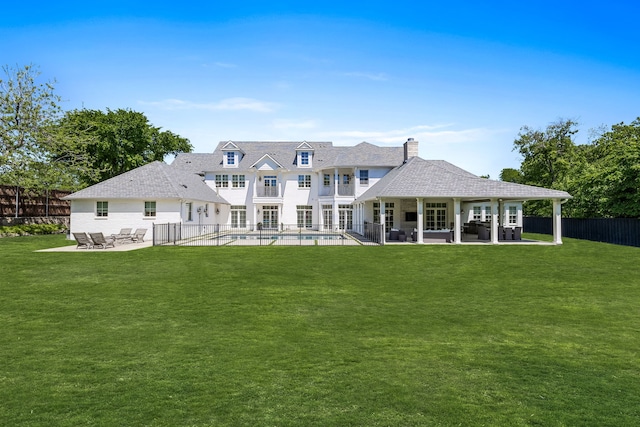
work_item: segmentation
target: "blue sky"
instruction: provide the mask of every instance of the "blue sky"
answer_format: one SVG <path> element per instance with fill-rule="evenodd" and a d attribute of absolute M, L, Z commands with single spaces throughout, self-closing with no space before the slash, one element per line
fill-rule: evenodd
<path fill-rule="evenodd" d="M 144 112 L 153 124 L 189 138 L 197 152 L 211 152 L 220 140 L 285 140 L 332 141 L 336 145 L 353 145 L 362 141 L 388 146 L 400 146 L 409 136 L 419 140 L 421 158 L 444 159 L 477 174 L 497 178 L 502 167 L 519 167 L 520 159 L 511 147 L 522 125 L 540 129 L 562 117 L 580 122 L 579 143 L 587 143 L 591 129 L 634 120 L 640 115 L 640 28 L 637 24 L 640 3 L 632 1 L 531 2 L 497 1 L 399 1 L 391 2 L 235 2 L 135 2 L 13 2 L 3 5 L 0 17 L 0 65 L 38 65 L 44 79 L 56 79 L 57 92 L 65 101 L 62 108 L 127 109 Z"/>

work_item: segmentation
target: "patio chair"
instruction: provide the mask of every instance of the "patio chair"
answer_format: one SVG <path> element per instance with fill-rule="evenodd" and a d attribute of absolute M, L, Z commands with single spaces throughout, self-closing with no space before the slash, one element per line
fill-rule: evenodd
<path fill-rule="evenodd" d="M 513 237 L 514 240 L 522 240 L 521 234 L 522 232 L 522 227 L 515 227 Z"/>
<path fill-rule="evenodd" d="M 140 229 L 136 229 L 135 233 L 132 236 L 132 241 L 137 243 L 142 242 L 144 242 L 144 237 L 148 229 L 144 228 L 138 228 Z"/>
<path fill-rule="evenodd" d="M 513 228 L 507 227 L 504 229 L 505 233 L 505 240 L 513 240 Z"/>
<path fill-rule="evenodd" d="M 132 228 L 122 228 L 118 234 L 114 234 L 111 236 L 116 242 L 117 243 L 125 243 L 128 241 L 132 241 Z"/>
<path fill-rule="evenodd" d="M 107 237 L 107 239 L 101 232 L 99 233 L 89 233 L 92 241 L 94 242 L 94 248 L 99 247 L 103 249 L 105 249 L 109 247 L 115 247 L 115 241 L 116 240 L 111 237 Z"/>
<path fill-rule="evenodd" d="M 76 249 L 84 248 L 85 249 L 89 249 L 93 248 L 94 245 L 92 241 L 89 236 L 85 233 L 74 232 L 73 235 L 77 243 L 77 245 Z"/>

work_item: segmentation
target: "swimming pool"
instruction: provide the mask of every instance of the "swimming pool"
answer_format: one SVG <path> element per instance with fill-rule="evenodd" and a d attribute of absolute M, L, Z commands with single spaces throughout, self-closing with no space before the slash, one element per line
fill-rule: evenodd
<path fill-rule="evenodd" d="M 223 239 L 241 239 L 280 240 L 341 240 L 346 238 L 343 235 L 339 234 L 330 234 L 308 233 L 282 234 L 231 234 L 219 236 Z"/>

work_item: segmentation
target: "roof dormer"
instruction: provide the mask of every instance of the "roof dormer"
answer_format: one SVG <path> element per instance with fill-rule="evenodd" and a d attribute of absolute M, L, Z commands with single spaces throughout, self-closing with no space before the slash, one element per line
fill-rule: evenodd
<path fill-rule="evenodd" d="M 314 150 L 312 146 L 305 141 L 303 141 L 296 149 L 296 163 L 298 167 L 303 168 L 311 168 L 312 166 L 313 154 Z"/>
<path fill-rule="evenodd" d="M 221 150 L 223 154 L 223 168 L 237 168 L 244 154 L 244 153 L 236 144 L 230 141 L 223 146 Z"/>

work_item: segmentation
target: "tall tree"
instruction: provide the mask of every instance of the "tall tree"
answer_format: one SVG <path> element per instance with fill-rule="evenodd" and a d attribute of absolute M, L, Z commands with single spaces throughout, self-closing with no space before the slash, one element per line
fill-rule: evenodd
<path fill-rule="evenodd" d="M 559 119 L 559 120 L 547 126 L 546 130 L 536 130 L 524 125 L 514 143 L 514 149 L 522 155 L 523 159 L 520 170 L 522 177 L 522 183 L 556 189 L 566 190 L 571 176 L 570 172 L 575 165 L 577 151 L 573 136 L 578 132 L 576 122 L 572 120 Z M 533 215 L 550 215 L 551 208 L 548 202 L 528 202 L 525 206 L 525 213 Z"/>
<path fill-rule="evenodd" d="M 522 174 L 519 170 L 511 168 L 504 168 L 501 172 L 499 177 L 501 181 L 507 182 L 518 183 L 523 183 L 523 178 Z"/>
<path fill-rule="evenodd" d="M 577 123 L 571 120 L 560 119 L 550 124 L 544 131 L 531 129 L 527 126 L 523 127 L 514 143 L 514 150 L 518 150 L 523 158 L 521 170 L 525 183 L 544 186 L 550 188 L 555 188 L 566 178 L 566 173 L 570 170 L 575 148 L 574 135 L 579 131 L 576 129 Z"/>
<path fill-rule="evenodd" d="M 81 146 L 90 162 L 92 174 L 82 174 L 81 179 L 87 184 L 92 184 L 115 176 L 137 167 L 156 160 L 162 161 L 166 155 L 192 151 L 192 147 L 188 139 L 179 136 L 169 131 L 161 131 L 161 128 L 152 126 L 145 115 L 139 112 L 123 109 L 102 111 L 84 109 L 67 112 L 60 122 L 59 129 L 60 134 L 65 135 Z"/>
<path fill-rule="evenodd" d="M 52 140 L 50 130 L 60 114 L 60 97 L 55 94 L 54 82 L 39 82 L 40 71 L 32 65 L 27 65 L 22 68 L 6 66 L 2 67 L 4 78 L 0 78 L 0 178 L 3 182 L 17 185 L 30 186 L 36 183 L 30 171 L 36 167 L 48 163 L 49 144 Z"/>
<path fill-rule="evenodd" d="M 640 218 L 640 117 L 629 124 L 620 123 L 612 126 L 610 131 L 604 133 L 598 138 L 594 142 L 591 154 L 591 167 L 589 173 L 585 175 L 585 187 L 591 196 L 594 205 L 598 206 L 596 215 L 607 217 L 629 217 Z"/>

